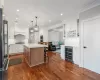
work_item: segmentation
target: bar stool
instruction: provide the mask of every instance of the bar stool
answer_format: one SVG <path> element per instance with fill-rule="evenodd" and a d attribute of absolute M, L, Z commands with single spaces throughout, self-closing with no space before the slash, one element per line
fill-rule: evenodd
<path fill-rule="evenodd" d="M 47 54 L 47 48 L 45 46 L 44 51 L 44 60 L 45 64 L 47 62 L 49 62 L 49 56 Z"/>

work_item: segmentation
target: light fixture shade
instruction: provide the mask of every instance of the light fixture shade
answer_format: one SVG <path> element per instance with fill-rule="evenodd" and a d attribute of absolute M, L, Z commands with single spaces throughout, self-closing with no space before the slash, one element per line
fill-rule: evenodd
<path fill-rule="evenodd" d="M 35 19 L 36 17 L 36 23 L 34 27 L 34 31 L 37 32 L 39 32 L 39 26 L 37 24 L 37 19 L 38 17 L 36 15 Z"/>
<path fill-rule="evenodd" d="M 39 26 L 34 26 L 34 30 L 35 32 L 39 32 Z"/>
<path fill-rule="evenodd" d="M 34 30 L 30 30 L 31 33 L 35 31 Z"/>
<path fill-rule="evenodd" d="M 31 33 L 34 33 L 34 30 L 33 21 L 31 21 L 32 25 L 29 29 L 30 34 Z M 29 26 L 29 25 L 28 24 L 28 26 Z"/>
<path fill-rule="evenodd" d="M 29 32 L 32 33 L 34 33 L 34 28 L 32 26 L 30 29 L 29 27 Z"/>
<path fill-rule="evenodd" d="M 34 28 L 35 31 L 38 31 L 38 28 Z"/>

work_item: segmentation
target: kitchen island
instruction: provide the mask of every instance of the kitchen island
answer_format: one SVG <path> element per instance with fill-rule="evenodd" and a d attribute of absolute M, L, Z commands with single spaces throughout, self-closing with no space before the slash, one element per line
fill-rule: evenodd
<path fill-rule="evenodd" d="M 31 67 L 41 64 L 45 63 L 44 62 L 44 47 L 48 47 L 46 45 L 36 44 L 25 44 L 24 47 L 24 55 L 26 63 Z"/>

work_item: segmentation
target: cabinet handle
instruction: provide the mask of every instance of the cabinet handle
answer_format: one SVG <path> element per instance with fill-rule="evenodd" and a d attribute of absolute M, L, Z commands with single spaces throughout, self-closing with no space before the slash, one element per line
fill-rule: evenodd
<path fill-rule="evenodd" d="M 85 45 L 83 48 L 87 48 Z"/>

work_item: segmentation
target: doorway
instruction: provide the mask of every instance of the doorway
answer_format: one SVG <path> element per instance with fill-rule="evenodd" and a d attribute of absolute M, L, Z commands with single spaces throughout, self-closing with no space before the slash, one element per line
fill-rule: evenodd
<path fill-rule="evenodd" d="M 54 44 L 56 48 L 56 50 L 52 52 L 60 54 L 61 52 L 61 45 L 64 45 L 63 32 L 63 26 L 59 26 L 52 29 L 49 29 L 48 33 L 49 35 L 49 42 L 52 42 L 53 46 Z"/>

